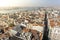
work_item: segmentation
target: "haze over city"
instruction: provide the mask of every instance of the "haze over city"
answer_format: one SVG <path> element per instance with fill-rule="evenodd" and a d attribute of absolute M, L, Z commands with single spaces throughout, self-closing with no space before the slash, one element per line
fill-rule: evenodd
<path fill-rule="evenodd" d="M 55 7 L 59 7 L 60 5 L 60 0 L 0 0 L 0 7 L 53 7 L 51 6 Z"/>

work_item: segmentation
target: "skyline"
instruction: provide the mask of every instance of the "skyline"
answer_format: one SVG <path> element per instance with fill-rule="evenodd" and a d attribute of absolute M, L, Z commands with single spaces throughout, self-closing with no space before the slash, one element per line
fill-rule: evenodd
<path fill-rule="evenodd" d="M 0 7 L 60 7 L 60 0 L 0 0 Z"/>

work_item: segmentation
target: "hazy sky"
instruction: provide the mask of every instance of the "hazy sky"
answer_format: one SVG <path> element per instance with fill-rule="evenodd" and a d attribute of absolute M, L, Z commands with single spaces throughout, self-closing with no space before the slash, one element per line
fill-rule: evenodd
<path fill-rule="evenodd" d="M 34 7 L 39 6 L 44 6 L 42 7 L 47 6 L 60 6 L 60 0 L 0 0 L 0 7 L 10 7 L 14 6 L 27 7 L 31 7 L 29 6 L 33 7 L 36 6 Z"/>

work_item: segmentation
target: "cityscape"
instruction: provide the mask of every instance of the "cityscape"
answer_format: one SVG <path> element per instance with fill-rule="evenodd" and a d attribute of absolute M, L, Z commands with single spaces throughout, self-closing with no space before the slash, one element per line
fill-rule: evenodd
<path fill-rule="evenodd" d="M 44 8 L 43 7 L 39 8 L 37 7 L 37 8 L 33 8 L 33 9 L 31 8 L 30 9 L 26 9 L 25 10 L 23 9 L 23 10 L 18 10 L 19 8 L 14 8 L 14 10 L 17 10 L 17 11 L 10 12 L 9 10 L 11 10 L 11 9 L 5 9 L 9 11 L 9 13 L 0 13 L 0 29 L 2 30 L 0 31 L 0 38 L 4 38 L 5 40 L 59 40 L 60 37 L 59 36 L 60 34 L 58 33 L 60 29 L 59 29 L 60 27 L 59 26 L 60 26 L 60 9 L 55 9 L 55 8 L 46 8 L 44 7 Z M 59 30 L 58 29 L 59 29 Z M 56 33 L 57 32 L 57 33 Z M 1 40 L 2 40 L 2 39 Z"/>
<path fill-rule="evenodd" d="M 60 0 L 0 0 L 0 40 L 60 40 Z"/>

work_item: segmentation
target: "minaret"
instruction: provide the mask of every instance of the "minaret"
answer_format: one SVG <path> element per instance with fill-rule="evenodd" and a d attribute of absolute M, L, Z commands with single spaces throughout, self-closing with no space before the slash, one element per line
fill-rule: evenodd
<path fill-rule="evenodd" d="M 43 35 L 43 39 L 41 40 L 49 40 L 48 36 L 49 32 L 48 25 L 47 13 L 46 11 L 45 13 L 45 17 L 44 22 L 45 20 L 44 24 L 45 24 Z"/>

